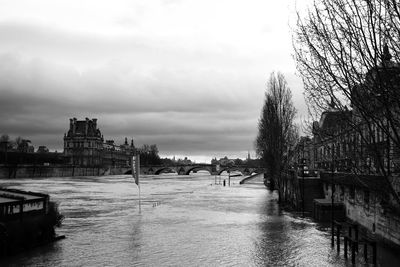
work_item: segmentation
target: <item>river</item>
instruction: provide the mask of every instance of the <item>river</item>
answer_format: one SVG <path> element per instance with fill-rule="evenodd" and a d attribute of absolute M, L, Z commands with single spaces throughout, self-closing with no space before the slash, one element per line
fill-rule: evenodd
<path fill-rule="evenodd" d="M 138 189 L 131 176 L 71 177 L 36 179 L 1 180 L 1 185 L 19 189 L 48 193 L 53 201 L 59 202 L 59 209 L 65 217 L 62 227 L 57 229 L 58 235 L 66 235 L 66 239 L 19 254 L 0 261 L 0 266 L 350 266 L 350 263 L 330 247 L 329 229 L 306 218 L 284 211 L 278 206 L 276 194 L 269 191 L 260 183 L 239 184 L 240 177 L 233 177 L 230 186 L 215 185 L 215 177 L 202 173 L 185 176 L 166 174 L 158 176 L 145 176 L 141 178 L 141 204 L 139 209 Z M 381 266 L 386 266 L 385 259 L 381 259 Z"/>

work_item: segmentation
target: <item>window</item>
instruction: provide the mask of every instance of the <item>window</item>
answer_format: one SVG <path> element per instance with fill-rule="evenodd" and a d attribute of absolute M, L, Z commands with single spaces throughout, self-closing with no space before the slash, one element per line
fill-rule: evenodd
<path fill-rule="evenodd" d="M 377 142 L 380 142 L 381 140 L 381 131 L 380 127 L 377 127 L 376 135 L 377 137 Z"/>
<path fill-rule="evenodd" d="M 349 198 L 352 200 L 354 200 L 355 196 L 355 187 L 353 186 L 352 185 L 349 189 Z"/>
<path fill-rule="evenodd" d="M 370 194 L 368 190 L 365 190 L 364 193 L 364 204 L 365 204 L 369 205 L 370 201 Z"/>

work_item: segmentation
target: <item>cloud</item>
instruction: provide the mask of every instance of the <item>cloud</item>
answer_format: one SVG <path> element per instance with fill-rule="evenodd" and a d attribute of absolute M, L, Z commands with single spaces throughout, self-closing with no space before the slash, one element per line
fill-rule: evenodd
<path fill-rule="evenodd" d="M 134 136 L 137 143 L 157 143 L 161 152 L 171 153 L 176 150 L 185 151 L 200 151 L 224 146 L 234 148 L 241 143 L 245 150 L 250 146 L 258 112 L 257 108 L 253 106 L 253 96 L 246 93 L 245 86 L 249 85 L 230 78 L 229 72 L 224 79 L 219 72 L 188 70 L 155 69 L 151 72 L 128 71 L 121 75 L 121 71 L 112 64 L 80 73 L 72 69 L 45 61 L 36 59 L 27 60 L 20 56 L 10 54 L 0 55 L 0 118 L 2 131 L 15 135 L 31 138 L 34 143 L 45 143 L 40 134 L 58 136 L 58 141 L 54 137 L 48 146 L 60 150 L 62 146 L 62 137 L 68 126 L 68 118 L 75 117 L 82 119 L 87 116 L 98 118 L 101 129 L 106 138 L 122 140 L 124 136 Z M 228 142 L 235 139 L 235 144 Z"/>
<path fill-rule="evenodd" d="M 252 148 L 257 129 L 257 122 L 263 102 L 266 81 L 271 71 L 279 70 L 284 72 L 294 93 L 296 105 L 303 109 L 300 79 L 294 75 L 294 67 L 290 57 L 290 39 L 282 26 L 275 26 L 286 20 L 280 16 L 273 19 L 273 7 L 263 11 L 264 1 L 254 1 L 255 6 L 231 1 L 211 2 L 164 1 L 154 2 L 117 1 L 113 6 L 99 0 L 94 3 L 85 1 L 84 10 L 67 1 L 57 5 L 52 2 L 41 2 L 37 5 L 26 1 L 23 9 L 10 4 L 2 6 L 0 25 L 0 132 L 31 139 L 34 145 L 47 145 L 53 149 L 62 150 L 63 145 L 62 138 L 69 125 L 68 118 L 98 118 L 99 127 L 106 138 L 122 142 L 124 137 L 134 137 L 136 144 L 156 143 L 163 155 L 195 155 L 222 156 L 227 155 L 244 157 Z M 274 11 L 283 11 L 281 6 Z"/>

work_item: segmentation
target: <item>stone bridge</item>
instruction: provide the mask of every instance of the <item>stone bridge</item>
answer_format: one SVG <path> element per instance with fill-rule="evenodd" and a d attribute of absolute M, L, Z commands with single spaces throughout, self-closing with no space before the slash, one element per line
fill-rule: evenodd
<path fill-rule="evenodd" d="M 208 171 L 212 175 L 220 175 L 225 171 L 233 172 L 233 171 L 242 173 L 244 175 L 250 175 L 253 173 L 262 173 L 266 170 L 263 168 L 251 166 L 220 166 L 217 169 L 217 165 L 209 164 L 193 164 L 189 165 L 185 165 L 163 166 L 159 166 L 155 165 L 151 166 L 140 166 L 140 174 L 153 175 L 158 175 L 162 173 L 174 172 L 180 175 L 188 175 L 192 172 L 203 171 Z M 130 170 L 124 173 L 129 175 L 131 172 Z"/>

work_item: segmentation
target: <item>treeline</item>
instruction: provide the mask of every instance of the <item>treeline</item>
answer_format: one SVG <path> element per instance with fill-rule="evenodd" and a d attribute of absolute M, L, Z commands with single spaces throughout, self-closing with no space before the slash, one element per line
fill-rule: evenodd
<path fill-rule="evenodd" d="M 10 138 L 8 134 L 2 134 L 0 137 L 0 151 L 7 151 L 28 152 L 34 152 L 33 150 L 33 146 L 30 145 L 31 141 L 27 139 L 25 139 L 19 136 L 17 137 L 13 140 Z"/>
<path fill-rule="evenodd" d="M 2 134 L 0 137 L 0 164 L 9 164 L 13 165 L 18 164 L 27 164 L 42 165 L 46 163 L 53 164 L 63 164 L 67 162 L 67 159 L 63 155 L 63 153 L 51 152 L 44 146 L 40 146 L 36 153 L 34 153 L 34 147 L 30 145 L 31 141 L 23 138 L 19 136 L 12 140 L 7 134 Z"/>
<path fill-rule="evenodd" d="M 242 160 L 244 159 L 237 158 L 233 160 L 230 160 L 225 163 L 226 162 L 221 162 L 221 160 L 217 160 L 216 158 L 211 160 L 211 164 L 225 166 L 241 166 L 256 167 L 260 167 L 265 166 L 265 162 L 261 159 L 248 159 Z"/>
<path fill-rule="evenodd" d="M 149 144 L 145 144 L 138 148 L 137 150 L 140 156 L 140 164 L 141 166 L 152 165 L 161 165 L 162 163 L 162 161 L 158 153 L 159 153 L 159 151 L 156 144 L 148 145 Z"/>

